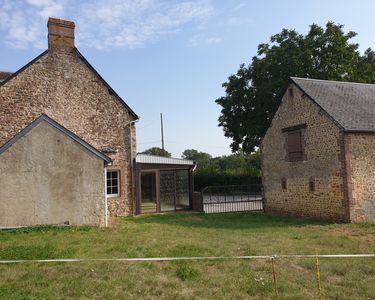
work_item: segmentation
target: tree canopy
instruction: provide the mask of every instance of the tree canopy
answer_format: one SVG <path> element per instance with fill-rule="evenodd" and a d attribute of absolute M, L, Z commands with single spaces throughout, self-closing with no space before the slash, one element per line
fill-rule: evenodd
<path fill-rule="evenodd" d="M 148 149 L 141 153 L 146 154 L 160 156 L 167 157 L 171 157 L 171 153 L 170 153 L 167 151 L 162 149 L 162 148 L 157 147 L 153 147 Z"/>
<path fill-rule="evenodd" d="M 279 105 L 284 90 L 290 77 L 297 77 L 369 83 L 375 83 L 375 52 L 369 47 L 362 56 L 358 50 L 358 44 L 349 42 L 357 34 L 353 31 L 343 32 L 343 26 L 328 22 L 324 28 L 312 23 L 309 32 L 305 35 L 300 34 L 294 30 L 283 29 L 280 33 L 271 36 L 269 43 L 260 44 L 256 55 L 248 66 L 241 64 L 236 74 L 229 76 L 227 81 L 223 85 L 226 95 L 215 100 L 222 107 L 219 119 L 219 126 L 223 127 L 225 136 L 232 139 L 231 147 L 233 152 L 241 150 L 250 153 L 256 149 L 269 126 L 272 119 Z"/>
<path fill-rule="evenodd" d="M 260 184 L 260 155 L 259 151 L 249 154 L 240 151 L 234 154 L 214 157 L 207 153 L 198 151 L 194 149 L 187 149 L 182 154 L 182 158 L 193 160 L 197 162 L 197 167 L 195 171 L 194 180 L 195 189 L 200 190 L 206 186 L 215 185 L 229 185 Z"/>

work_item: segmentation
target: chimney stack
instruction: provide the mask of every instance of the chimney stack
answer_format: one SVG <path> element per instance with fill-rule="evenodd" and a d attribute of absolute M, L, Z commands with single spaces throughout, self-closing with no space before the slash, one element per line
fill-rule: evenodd
<path fill-rule="evenodd" d="M 74 44 L 74 30 L 75 26 L 74 22 L 69 21 L 60 19 L 53 18 L 49 18 L 47 23 L 48 31 L 48 50 L 61 49 L 70 50 L 75 47 Z"/>

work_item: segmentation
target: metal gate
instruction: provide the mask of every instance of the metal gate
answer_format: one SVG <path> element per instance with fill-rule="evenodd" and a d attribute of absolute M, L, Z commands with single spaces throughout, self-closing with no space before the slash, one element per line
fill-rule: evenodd
<path fill-rule="evenodd" d="M 262 188 L 260 184 L 255 184 L 253 185 L 242 185 L 220 186 L 208 186 L 202 190 L 203 212 L 207 213 L 239 212 L 248 211 L 263 211 L 264 208 L 262 194 Z"/>

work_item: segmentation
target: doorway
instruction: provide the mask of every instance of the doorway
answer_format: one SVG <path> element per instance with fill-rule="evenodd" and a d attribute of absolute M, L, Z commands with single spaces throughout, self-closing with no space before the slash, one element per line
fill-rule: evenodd
<path fill-rule="evenodd" d="M 156 172 L 142 172 L 141 175 L 141 213 L 146 214 L 152 213 L 156 213 L 158 211 L 157 206 L 158 200 L 157 202 L 156 176 Z"/>

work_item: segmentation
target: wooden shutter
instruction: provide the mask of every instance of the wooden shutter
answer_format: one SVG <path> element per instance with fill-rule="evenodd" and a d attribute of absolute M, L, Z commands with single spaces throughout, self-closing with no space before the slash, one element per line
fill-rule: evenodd
<path fill-rule="evenodd" d="M 300 128 L 299 130 L 297 130 L 291 131 L 287 133 L 287 141 L 288 155 L 289 161 L 298 161 L 303 159 L 302 140 L 302 133 Z"/>

